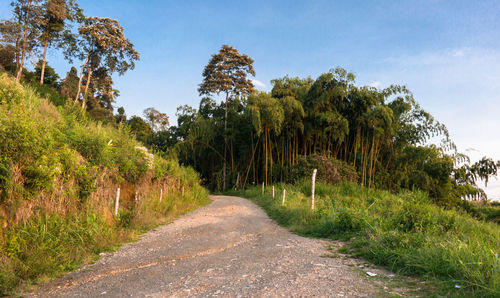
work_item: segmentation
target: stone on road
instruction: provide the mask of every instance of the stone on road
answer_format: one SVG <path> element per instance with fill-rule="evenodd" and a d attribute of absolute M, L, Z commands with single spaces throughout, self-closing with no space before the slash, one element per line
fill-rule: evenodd
<path fill-rule="evenodd" d="M 331 241 L 305 238 L 294 234 L 276 224 L 258 207 L 249 201 L 238 197 L 212 196 L 213 202 L 186 215 L 167 225 L 162 226 L 143 235 L 139 241 L 124 245 L 116 252 L 106 256 L 96 262 L 42 287 L 29 295 L 36 297 L 115 297 L 138 296 L 154 297 L 177 296 L 227 296 L 231 297 L 264 296 L 308 296 L 359 297 L 374 296 L 378 294 L 377 288 L 363 279 L 349 265 L 350 259 L 324 257 Z"/>

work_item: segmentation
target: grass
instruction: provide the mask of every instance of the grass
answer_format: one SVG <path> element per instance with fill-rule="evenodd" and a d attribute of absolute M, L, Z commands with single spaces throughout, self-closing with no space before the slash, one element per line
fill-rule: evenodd
<path fill-rule="evenodd" d="M 82 214 L 73 214 L 63 217 L 56 214 L 47 214 L 34 218 L 27 222 L 10 228 L 5 236 L 6 242 L 3 248 L 8 261 L 0 264 L 0 286 L 3 294 L 11 294 L 28 290 L 33 286 L 50 280 L 82 265 L 97 260 L 100 253 L 114 251 L 123 243 L 137 239 L 137 236 L 157 226 L 171 221 L 177 217 L 210 202 L 205 191 L 194 190 L 185 192 L 184 197 L 181 193 L 175 192 L 159 201 L 158 197 L 143 199 L 147 202 L 133 211 L 123 210 L 113 222 L 108 223 L 99 215 L 86 208 Z"/>
<path fill-rule="evenodd" d="M 164 158 L 147 152 L 127 129 L 91 120 L 77 105 L 49 90 L 18 84 L 10 75 L 0 72 L 0 227 L 0 296 L 17 293 L 37 284 L 51 279 L 86 263 L 96 260 L 100 252 L 113 250 L 123 242 L 133 240 L 139 234 L 209 202 L 208 192 L 199 185 L 200 177 L 193 169 L 180 166 L 175 158 Z M 121 190 L 119 215 L 114 217 L 114 199 L 119 186 Z M 165 192 L 160 203 L 160 188 Z"/>
<path fill-rule="evenodd" d="M 281 195 L 273 199 L 269 187 L 263 196 L 259 187 L 231 193 L 250 199 L 262 207 L 277 222 L 300 235 L 336 239 L 349 240 L 344 250 L 352 255 L 363 258 L 401 274 L 420 277 L 436 281 L 442 291 L 447 295 L 487 297 L 498 297 L 500 293 L 500 267 L 498 256 L 500 249 L 500 230 L 498 224 L 478 220 L 463 212 L 456 210 L 445 210 L 431 203 L 423 192 L 405 192 L 395 195 L 384 191 L 370 190 L 351 183 L 345 183 L 334 186 L 318 183 L 316 187 L 316 207 L 313 213 L 310 208 L 311 182 L 301 182 L 294 185 L 274 185 L 279 195 L 284 187 L 287 192 L 285 205 L 281 207 Z M 454 285 L 459 285 L 461 289 L 456 289 Z"/>

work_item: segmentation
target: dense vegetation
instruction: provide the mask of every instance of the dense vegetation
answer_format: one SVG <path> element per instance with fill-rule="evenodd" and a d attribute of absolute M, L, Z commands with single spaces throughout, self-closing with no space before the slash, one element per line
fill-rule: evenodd
<path fill-rule="evenodd" d="M 137 232 L 166 221 L 177 215 L 197 207 L 207 202 L 207 192 L 198 185 L 199 176 L 193 169 L 180 167 L 175 159 L 151 154 L 130 134 L 126 127 L 119 129 L 93 121 L 70 101 L 67 105 L 57 108 L 46 98 L 40 96 L 31 88 L 18 85 L 12 77 L 4 73 L 0 77 L 0 221 L 2 227 L 0 238 L 0 293 L 8 293 L 23 281 L 29 283 L 54 276 L 94 259 L 97 254 L 133 237 Z M 114 217 L 114 203 L 118 186 L 121 187 L 119 216 Z M 160 189 L 164 197 L 160 202 Z"/>
<path fill-rule="evenodd" d="M 383 89 L 356 85 L 354 75 L 341 68 L 335 68 L 315 78 L 284 77 L 273 80 L 271 92 L 257 92 L 249 76 L 256 76 L 252 58 L 227 45 L 211 57 L 202 74 L 203 78 L 198 90 L 201 100 L 198 107 L 182 106 L 177 109 L 177 125 L 169 127 L 169 117 L 152 107 L 144 110 L 144 117 L 134 116 L 127 118 L 123 107 L 113 110 L 119 91 L 114 88 L 112 76 L 133 69 L 140 57 L 117 20 L 86 16 L 75 0 L 14 0 L 11 20 L 0 20 L 0 226 L 0 293 L 7 293 L 23 281 L 28 283 L 59 274 L 91 259 L 99 252 L 132 237 L 134 232 L 159 223 L 206 202 L 206 193 L 198 184 L 200 178 L 211 190 L 246 189 L 250 185 L 288 185 L 287 204 L 283 207 L 267 194 L 262 196 L 256 188 L 237 192 L 256 201 L 281 223 L 304 235 L 349 239 L 351 252 L 403 273 L 442 278 L 464 286 L 466 293 L 495 296 L 499 294 L 499 206 L 488 202 L 484 192 L 475 182 L 496 176 L 499 164 L 486 157 L 475 163 L 457 151 L 445 126 L 437 121 L 419 105 L 405 86 L 393 85 Z M 62 80 L 45 59 L 48 48 L 56 49 L 71 65 L 76 59 L 81 65 L 72 66 Z M 318 169 L 317 209 L 313 212 L 309 208 L 310 184 L 302 179 L 310 176 L 313 169 Z M 122 205 L 119 216 L 112 215 L 113 202 L 118 186 L 122 191 Z M 32 70 L 25 68 L 26 60 L 39 59 Z M 470 199 L 481 199 L 481 203 L 470 204 Z M 179 167 L 177 160 L 191 167 Z"/>
<path fill-rule="evenodd" d="M 484 192 L 475 185 L 478 179 L 486 180 L 497 173 L 497 164 L 487 157 L 471 166 L 467 156 L 458 153 L 444 125 L 438 122 L 418 105 L 410 92 L 403 86 L 391 86 L 383 90 L 354 84 L 354 75 L 338 68 L 319 76 L 316 80 L 285 77 L 273 81 L 272 92 L 254 92 L 247 96 L 243 96 L 235 91 L 227 103 L 217 104 L 214 99 L 207 97 L 203 98 L 198 109 L 185 106 L 178 108 L 178 125 L 163 133 L 155 133 L 146 141 L 154 148 L 165 150 L 174 145 L 181 161 L 192 166 L 200 172 L 212 189 L 224 190 L 224 163 L 220 161 L 227 160 L 227 184 L 242 186 L 253 184 L 291 181 L 293 168 L 300 160 L 312 155 L 319 155 L 344 162 L 355 168 L 361 185 L 397 192 L 401 189 L 419 189 L 427 192 L 434 201 L 445 206 L 458 206 L 463 204 L 462 199 L 485 198 Z M 439 145 L 430 144 L 430 140 L 442 140 Z"/>
<path fill-rule="evenodd" d="M 286 199 L 284 207 L 280 195 L 273 197 L 269 186 L 262 195 L 260 186 L 230 193 L 249 198 L 264 208 L 269 215 L 281 224 L 302 235 L 346 240 L 350 239 L 345 249 L 354 255 L 361 256 L 374 263 L 384 265 L 395 272 L 403 274 L 436 278 L 444 296 L 457 296 L 498 297 L 500 293 L 500 263 L 497 255 L 500 250 L 500 231 L 497 224 L 479 221 L 464 212 L 453 210 L 444 210 L 433 203 L 423 191 L 403 191 L 396 195 L 383 191 L 365 188 L 355 184 L 346 182 L 333 185 L 321 182 L 316 184 L 315 211 L 310 210 L 311 181 L 301 181 L 293 185 L 275 184 L 276 191 L 279 195 L 282 189 L 286 187 Z"/>

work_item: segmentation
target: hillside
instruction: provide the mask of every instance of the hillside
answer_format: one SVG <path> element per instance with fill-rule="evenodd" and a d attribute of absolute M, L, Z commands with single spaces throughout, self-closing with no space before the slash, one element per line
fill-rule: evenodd
<path fill-rule="evenodd" d="M 55 107 L 48 98 L 41 97 L 31 88 L 17 84 L 11 76 L 0 72 L 0 224 L 2 228 L 0 236 L 0 293 L 10 293 L 21 284 L 26 285 L 46 280 L 95 259 L 100 252 L 115 248 L 119 244 L 134 238 L 138 233 L 202 205 L 208 202 L 207 192 L 198 184 L 199 176 L 195 171 L 189 168 L 180 167 L 175 159 L 151 154 L 139 143 L 127 129 L 103 125 L 88 118 L 84 112 L 70 101 L 64 106 Z M 118 216 L 114 216 L 115 200 L 118 188 L 120 188 L 120 204 Z"/>

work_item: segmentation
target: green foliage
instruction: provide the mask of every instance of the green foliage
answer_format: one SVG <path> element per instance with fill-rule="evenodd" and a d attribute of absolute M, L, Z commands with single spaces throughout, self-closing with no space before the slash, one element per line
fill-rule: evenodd
<path fill-rule="evenodd" d="M 480 219 L 493 222 L 500 224 L 500 207 L 494 205 L 494 204 L 490 204 L 486 206 L 473 207 L 470 211 L 470 213 Z"/>
<path fill-rule="evenodd" d="M 313 213 L 310 209 L 310 200 L 311 184 L 308 180 L 291 185 L 276 185 L 278 194 L 284 186 L 287 191 L 285 207 L 281 206 L 281 200 L 273 199 L 270 193 L 270 187 L 266 187 L 266 194 L 262 197 L 260 187 L 234 193 L 251 199 L 264 208 L 269 215 L 281 224 L 302 235 L 349 240 L 346 247 L 353 255 L 362 257 L 396 272 L 410 275 L 443 279 L 444 291 L 449 295 L 484 297 L 497 297 L 500 293 L 500 265 L 497 254 L 500 250 L 500 230 L 497 224 L 480 221 L 461 211 L 443 209 L 433 204 L 424 191 L 403 191 L 397 195 L 378 190 L 369 190 L 352 183 L 341 183 L 334 186 L 318 182 L 316 189 L 316 209 Z M 454 289 L 455 284 L 461 285 L 463 289 Z"/>
<path fill-rule="evenodd" d="M 291 183 L 311 176 L 314 168 L 318 170 L 317 179 L 324 182 L 334 184 L 344 181 L 351 182 L 357 182 L 358 176 L 355 168 L 343 161 L 316 154 L 305 157 L 301 156 L 298 157 L 296 164 L 292 166 L 290 174 L 288 178 Z"/>
<path fill-rule="evenodd" d="M 7 194 L 11 187 L 12 172 L 11 170 L 12 166 L 12 162 L 5 156 L 0 159 L 0 200 L 2 200 L 6 198 Z"/>
<path fill-rule="evenodd" d="M 81 200 L 87 199 L 93 192 L 97 190 L 96 180 L 97 176 L 97 167 L 95 166 L 92 167 L 88 166 L 81 166 L 73 173 L 76 178 L 79 186 L 79 196 Z"/>
<path fill-rule="evenodd" d="M 18 85 L 8 74 L 0 74 L 0 224 L 8 226 L 0 233 L 0 296 L 12 293 L 19 284 L 31 283 L 60 275 L 94 259 L 99 252 L 111 249 L 124 241 L 132 239 L 136 234 L 208 202 L 208 193 L 199 184 L 199 175 L 191 168 L 180 167 L 175 158 L 164 158 L 150 153 L 137 141 L 126 127 L 118 129 L 113 126 L 95 122 L 83 111 L 70 100 L 56 107 L 31 87 Z M 118 187 L 121 183 L 129 187 L 144 189 L 141 201 L 121 206 L 119 218 L 114 218 L 107 201 L 109 186 Z M 161 187 L 168 187 L 170 191 L 159 203 L 157 191 Z M 175 187 L 168 185 L 168 181 L 175 181 Z M 26 213 L 18 220 L 18 213 Z"/>
<path fill-rule="evenodd" d="M 466 208 L 465 198 L 484 198 L 485 194 L 475 183 L 478 177 L 486 182 L 488 178 L 496 175 L 495 162 L 485 159 L 463 170 L 453 168 L 468 158 L 464 154 L 458 154 L 445 126 L 437 121 L 417 104 L 411 92 L 404 86 L 392 85 L 384 89 L 355 85 L 355 76 L 342 68 L 335 68 L 313 79 L 284 77 L 272 80 L 273 88 L 271 92 L 255 92 L 245 96 L 234 95 L 228 98 L 227 107 L 225 102 L 218 104 L 214 99 L 205 97 L 201 99 L 199 110 L 186 106 L 178 107 L 178 125 L 170 128 L 168 134 L 151 138 L 154 148 L 167 151 L 173 147 L 181 163 L 193 166 L 200 173 L 207 186 L 215 190 L 217 185 L 235 185 L 238 176 L 242 185 L 295 181 L 310 174 L 313 167 L 322 167 L 319 171 L 320 180 L 335 183 L 340 180 L 334 169 L 348 170 L 340 175 L 350 181 L 357 181 L 363 186 L 385 189 L 396 193 L 402 189 L 419 189 L 426 192 L 436 203 L 444 206 Z M 311 160 L 303 161 L 304 156 L 310 157 L 315 155 L 334 160 L 335 166 L 310 165 Z M 199 88 L 205 90 L 202 94 L 217 93 L 215 85 L 204 82 Z M 441 142 L 439 146 L 428 144 L 439 137 Z M 218 174 L 222 170 L 222 182 Z M 230 162 L 228 167 L 220 166 Z"/>
<path fill-rule="evenodd" d="M 129 127 L 131 132 L 136 136 L 137 140 L 142 141 L 140 142 L 146 143 L 149 137 L 153 134 L 153 130 L 149 124 L 144 120 L 141 118 L 137 116 L 132 116 L 127 122 L 128 127 Z"/>
<path fill-rule="evenodd" d="M 64 106 L 69 99 L 69 98 L 65 96 L 60 94 L 57 90 L 50 86 L 44 85 L 40 86 L 38 83 L 34 83 L 30 86 L 41 96 L 39 97 L 47 98 L 50 102 L 56 106 Z"/>

